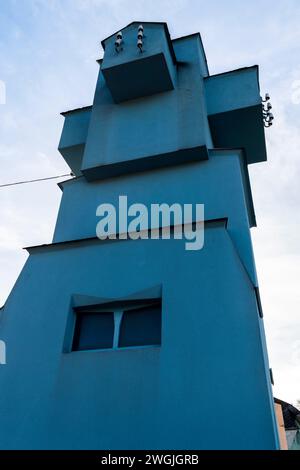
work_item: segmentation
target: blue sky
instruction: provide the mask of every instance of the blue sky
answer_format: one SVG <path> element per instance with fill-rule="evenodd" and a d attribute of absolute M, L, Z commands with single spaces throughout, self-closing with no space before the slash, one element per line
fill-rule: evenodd
<path fill-rule="evenodd" d="M 205 47 L 211 74 L 254 64 L 259 64 L 261 92 L 271 94 L 275 118 L 274 126 L 266 132 L 269 162 L 250 166 L 250 174 L 258 226 L 252 233 L 263 305 L 270 360 L 275 379 L 274 394 L 283 399 L 294 402 L 300 397 L 300 212 L 300 131 L 300 2 L 295 0 L 258 1 L 210 0 L 129 0 L 0 0 L 0 81 L 6 85 L 6 104 L 0 104 L 0 183 L 65 173 L 69 170 L 57 150 L 63 119 L 58 113 L 65 110 L 91 104 L 98 70 L 96 59 L 103 56 L 99 41 L 132 21 L 167 21 L 172 38 L 200 31 Z M 54 181 L 0 189 L 0 304 L 4 303 L 27 257 L 22 247 L 51 241 L 61 193 Z"/>

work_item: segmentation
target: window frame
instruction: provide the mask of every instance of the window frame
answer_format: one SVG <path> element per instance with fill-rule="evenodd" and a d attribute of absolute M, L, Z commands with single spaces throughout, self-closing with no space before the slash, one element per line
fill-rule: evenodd
<path fill-rule="evenodd" d="M 160 314 L 161 328 L 162 326 L 162 298 L 155 298 L 157 299 L 152 299 L 124 301 L 114 301 L 101 304 L 96 304 L 87 306 L 73 307 L 74 319 L 73 331 L 70 352 L 74 353 L 79 352 L 104 352 L 119 351 L 131 349 L 157 348 L 161 348 L 161 342 L 158 344 L 152 344 L 128 346 L 119 346 L 120 333 L 122 320 L 125 313 L 143 308 L 154 306 L 160 307 Z M 93 314 L 93 313 L 97 314 L 106 313 L 112 313 L 113 315 L 114 326 L 112 347 L 108 348 L 82 349 L 74 349 L 75 340 L 78 341 L 76 330 L 76 326 L 79 315 L 83 314 Z"/>
<path fill-rule="evenodd" d="M 112 345 L 113 343 L 115 324 L 114 313 L 110 311 L 95 312 L 91 312 L 87 311 L 83 311 L 77 314 L 75 312 L 75 318 L 73 331 L 73 335 L 71 347 L 72 352 L 88 351 L 92 351 L 100 349 L 103 350 L 108 349 L 109 351 L 113 347 L 103 347 L 95 348 L 89 347 L 81 348 L 79 347 L 81 339 L 82 327 L 85 314 L 86 315 L 91 316 L 100 313 L 112 315 L 112 333 L 113 331 L 112 340 Z"/>

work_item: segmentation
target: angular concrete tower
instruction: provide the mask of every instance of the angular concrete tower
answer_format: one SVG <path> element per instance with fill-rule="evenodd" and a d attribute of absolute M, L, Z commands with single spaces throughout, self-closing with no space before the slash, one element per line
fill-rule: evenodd
<path fill-rule="evenodd" d="M 28 248 L 29 257 L 1 313 L 0 337 L 7 345 L 7 365 L 0 365 L 0 448 L 36 449 L 277 449 L 278 442 L 259 293 L 249 229 L 256 224 L 247 165 L 266 160 L 264 129 L 257 66 L 210 76 L 200 35 L 196 34 L 171 40 L 166 23 L 134 22 L 103 41 L 104 57 L 101 61 L 93 105 L 63 113 L 65 119 L 59 150 L 76 176 L 60 184 L 62 196 L 53 243 Z M 185 239 L 132 239 L 119 236 L 115 239 L 99 240 L 96 235 L 97 207 L 105 203 L 118 208 L 119 196 L 126 196 L 128 204 L 141 203 L 149 209 L 152 204 L 205 204 L 204 247 L 198 250 L 185 250 Z M 117 224 L 116 235 L 125 230 Z"/>

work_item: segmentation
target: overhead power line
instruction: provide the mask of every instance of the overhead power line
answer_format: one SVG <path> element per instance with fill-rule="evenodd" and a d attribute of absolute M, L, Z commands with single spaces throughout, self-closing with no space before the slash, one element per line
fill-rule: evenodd
<path fill-rule="evenodd" d="M 27 180 L 15 182 L 3 184 L 0 185 L 0 188 L 18 185 L 31 183 L 44 181 L 56 179 L 63 177 L 72 176 L 74 176 L 73 173 L 70 173 L 66 174 L 49 177 L 41 178 L 29 180 Z"/>

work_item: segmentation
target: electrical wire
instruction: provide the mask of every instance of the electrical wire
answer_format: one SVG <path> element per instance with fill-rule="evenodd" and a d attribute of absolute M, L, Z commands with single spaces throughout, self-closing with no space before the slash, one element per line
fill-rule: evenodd
<path fill-rule="evenodd" d="M 37 179 L 20 181 L 11 183 L 3 184 L 0 185 L 0 188 L 18 185 L 31 183 L 49 180 L 57 179 L 62 177 L 73 176 L 74 176 L 73 173 L 70 173 L 66 174 L 49 177 L 41 178 Z"/>

